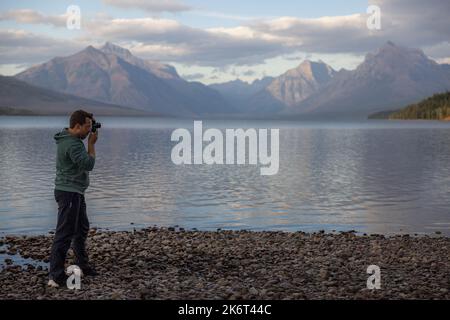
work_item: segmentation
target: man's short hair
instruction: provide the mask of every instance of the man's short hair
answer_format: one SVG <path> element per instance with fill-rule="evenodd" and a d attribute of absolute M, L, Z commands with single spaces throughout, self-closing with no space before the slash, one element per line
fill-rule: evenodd
<path fill-rule="evenodd" d="M 74 112 L 73 112 L 70 118 L 70 128 L 73 129 L 76 125 L 77 124 L 84 125 L 86 122 L 86 118 L 93 119 L 93 114 L 91 113 L 89 113 L 83 110 L 78 110 Z"/>

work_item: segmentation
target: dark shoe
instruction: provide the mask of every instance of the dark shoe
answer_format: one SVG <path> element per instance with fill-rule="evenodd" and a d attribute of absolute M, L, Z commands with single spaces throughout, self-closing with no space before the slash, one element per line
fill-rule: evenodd
<path fill-rule="evenodd" d="M 92 266 L 86 266 L 88 267 L 83 267 L 81 268 L 82 274 L 82 275 L 87 276 L 97 276 L 98 274 L 94 267 Z"/>
<path fill-rule="evenodd" d="M 68 277 L 65 273 L 64 275 L 60 277 L 57 279 L 49 279 L 48 286 L 54 288 L 66 287 L 67 285 L 67 281 Z"/>

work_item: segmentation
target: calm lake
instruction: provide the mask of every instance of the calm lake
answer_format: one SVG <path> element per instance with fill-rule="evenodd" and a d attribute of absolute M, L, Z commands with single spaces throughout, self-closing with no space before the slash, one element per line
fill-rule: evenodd
<path fill-rule="evenodd" d="M 258 165 L 193 165 L 175 166 L 171 160 L 171 150 L 176 143 L 171 141 L 171 132 L 177 128 L 193 129 L 193 121 L 156 118 L 125 118 L 99 117 L 102 127 L 97 145 L 96 166 L 90 177 L 91 185 L 86 194 L 88 213 L 92 227 L 115 230 L 154 226 L 177 226 L 202 230 L 231 229 L 305 231 L 355 230 L 359 232 L 391 234 L 399 232 L 432 234 L 437 231 L 450 235 L 450 122 L 388 121 L 377 120 L 357 122 L 231 121 L 203 121 L 204 128 L 280 128 L 280 167 L 277 175 L 261 177 Z M 0 234 L 31 234 L 46 233 L 55 228 L 57 207 L 53 197 L 56 146 L 52 136 L 66 125 L 67 117 L 0 117 Z"/>

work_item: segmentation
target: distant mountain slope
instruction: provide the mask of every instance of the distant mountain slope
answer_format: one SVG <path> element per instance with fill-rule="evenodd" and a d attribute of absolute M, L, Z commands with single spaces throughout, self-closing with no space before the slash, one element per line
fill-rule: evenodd
<path fill-rule="evenodd" d="M 325 115 L 336 117 L 352 117 L 365 118 L 372 113 L 394 108 L 417 101 L 430 95 L 450 89 L 450 69 L 448 65 L 440 65 L 427 57 L 421 50 L 404 48 L 389 42 L 373 54 L 368 54 L 364 62 L 353 71 L 342 71 L 335 75 L 327 85 L 290 111 L 306 114 L 311 114 L 320 116 Z"/>
<path fill-rule="evenodd" d="M 123 59 L 129 63 L 144 69 L 160 78 L 171 79 L 180 79 L 180 78 L 175 68 L 172 66 L 155 61 L 150 61 L 141 59 L 134 56 L 132 54 L 129 50 L 116 45 L 109 42 L 106 42 L 104 46 L 99 50 L 107 54 L 112 54 L 117 56 Z"/>
<path fill-rule="evenodd" d="M 296 68 L 288 71 L 274 80 L 266 89 L 272 96 L 282 102 L 289 107 L 293 107 L 299 104 L 307 98 L 318 91 L 332 79 L 336 72 L 328 65 L 322 62 L 314 62 L 306 60 Z"/>
<path fill-rule="evenodd" d="M 212 84 L 208 86 L 214 89 L 224 95 L 230 95 L 244 97 L 248 97 L 260 91 L 268 86 L 275 78 L 271 77 L 263 77 L 265 78 L 255 80 L 254 82 L 250 83 L 245 82 L 239 79 L 223 83 Z"/>
<path fill-rule="evenodd" d="M 286 112 L 300 103 L 319 90 L 331 80 L 336 72 L 329 66 L 322 62 L 314 62 L 306 60 L 297 67 L 286 72 L 280 76 L 275 78 L 269 85 L 249 99 L 248 104 L 248 110 L 253 113 L 263 113 L 267 114 L 272 113 Z"/>
<path fill-rule="evenodd" d="M 264 77 L 264 78 L 255 80 L 251 84 L 243 81 L 239 79 L 223 83 L 213 84 L 209 85 L 210 88 L 214 89 L 220 93 L 226 100 L 238 110 L 243 113 L 247 112 L 249 108 L 249 101 L 253 96 L 266 88 L 274 79 L 273 77 Z"/>
<path fill-rule="evenodd" d="M 317 62 L 305 61 L 296 68 L 288 71 L 282 75 L 273 79 L 262 89 L 256 93 L 251 91 L 248 84 L 237 81 L 213 86 L 219 91 L 233 104 L 238 99 L 240 109 L 243 113 L 279 117 L 322 118 L 334 119 L 343 118 L 352 118 L 365 119 L 370 114 L 385 110 L 392 110 L 400 106 L 412 103 L 436 93 L 450 90 L 450 65 L 437 63 L 429 58 L 420 50 L 401 47 L 391 42 L 387 43 L 375 52 L 367 54 L 364 61 L 354 70 L 341 70 L 337 72 L 323 62 Z M 235 97 L 245 97 L 245 100 L 239 99 Z"/>
<path fill-rule="evenodd" d="M 0 114 L 39 114 L 43 115 L 56 114 L 67 114 L 75 110 L 82 108 L 99 115 L 141 115 L 148 114 L 141 111 L 86 99 L 30 85 L 13 77 L 0 76 Z"/>
<path fill-rule="evenodd" d="M 393 111 L 389 111 L 373 114 L 368 118 L 375 119 L 399 119 L 406 120 L 413 119 L 436 120 L 445 120 L 449 119 L 450 115 L 450 91 L 443 93 L 434 95 L 415 104 L 412 104 L 402 109 Z"/>
<path fill-rule="evenodd" d="M 48 62 L 31 68 L 20 73 L 16 77 L 31 84 L 49 89 L 103 102 L 121 105 L 156 113 L 181 116 L 194 116 L 200 114 L 218 114 L 232 112 L 233 110 L 226 102 L 219 93 L 199 83 L 190 83 L 180 78 L 173 67 L 155 62 L 146 61 L 133 56 L 130 51 L 107 42 L 100 50 L 91 46 L 71 56 L 55 58 Z"/>
<path fill-rule="evenodd" d="M 249 112 L 254 114 L 263 113 L 276 113 L 288 107 L 294 107 L 314 93 L 329 82 L 336 72 L 329 66 L 322 62 L 314 62 L 306 60 L 297 67 L 286 72 L 280 76 L 275 78 L 269 77 L 258 80 L 250 84 L 238 80 L 221 84 L 210 85 L 220 92 L 232 103 L 239 103 L 239 109 L 244 112 Z"/>

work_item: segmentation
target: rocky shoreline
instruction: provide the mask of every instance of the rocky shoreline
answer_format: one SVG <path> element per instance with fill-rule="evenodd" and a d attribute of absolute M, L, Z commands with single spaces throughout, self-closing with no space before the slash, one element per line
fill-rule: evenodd
<path fill-rule="evenodd" d="M 181 228 L 161 228 L 154 227 L 136 231 L 111 231 L 89 230 L 88 249 L 91 259 L 100 275 L 96 277 L 83 277 L 81 290 L 55 289 L 46 287 L 48 273 L 45 266 L 48 258 L 53 235 L 31 236 L 7 236 L 0 239 L 0 245 L 5 254 L 39 262 L 38 265 L 28 264 L 16 265 L 13 259 L 8 260 L 0 272 L 0 299 L 232 299 L 450 299 L 450 238 L 443 236 L 416 236 L 402 235 L 387 237 L 380 235 L 359 236 L 352 232 L 330 233 L 223 231 L 210 232 L 202 231 L 188 231 Z M 378 265 L 381 270 L 381 290 L 367 290 L 368 265 Z M 69 256 L 68 263 L 74 258 Z"/>

